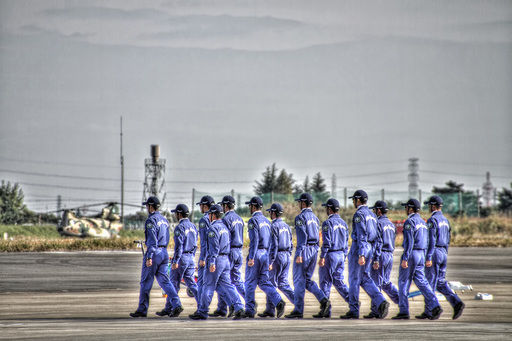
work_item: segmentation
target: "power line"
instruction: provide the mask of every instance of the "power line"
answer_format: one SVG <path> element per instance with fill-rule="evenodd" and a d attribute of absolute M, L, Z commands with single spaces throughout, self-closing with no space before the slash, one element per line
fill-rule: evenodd
<path fill-rule="evenodd" d="M 433 174 L 444 175 L 450 175 L 459 177 L 463 176 L 470 177 L 476 177 L 485 178 L 485 174 L 467 174 L 455 173 L 439 171 L 431 170 L 421 170 L 420 172 Z M 512 177 L 512 176 L 506 176 L 492 175 L 492 178 L 496 178 L 511 179 Z"/>

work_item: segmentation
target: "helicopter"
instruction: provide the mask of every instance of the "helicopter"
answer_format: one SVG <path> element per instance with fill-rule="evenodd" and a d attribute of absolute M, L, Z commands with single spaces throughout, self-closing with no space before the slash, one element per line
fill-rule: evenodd
<path fill-rule="evenodd" d="M 62 219 L 57 228 L 58 232 L 63 236 L 79 237 L 110 238 L 117 236 L 123 227 L 119 213 L 118 202 L 103 202 L 105 203 L 91 204 L 69 209 L 60 210 L 62 212 Z M 101 206 L 105 205 L 98 214 L 92 216 L 84 217 L 83 218 L 79 212 L 95 206 Z M 124 204 L 125 205 L 141 208 L 138 205 Z"/>

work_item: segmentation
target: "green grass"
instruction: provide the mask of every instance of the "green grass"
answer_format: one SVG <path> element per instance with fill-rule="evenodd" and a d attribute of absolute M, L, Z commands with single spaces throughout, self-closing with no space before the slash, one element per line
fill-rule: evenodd
<path fill-rule="evenodd" d="M 66 237 L 60 236 L 55 225 L 32 226 L 0 225 L 0 252 L 71 251 L 106 250 L 136 250 L 136 245 L 132 241 L 144 239 L 144 230 L 128 230 L 122 229 L 116 238 L 102 239 Z M 467 247 L 512 247 L 512 218 L 496 215 L 485 218 L 449 218 L 452 229 L 452 246 Z M 399 212 L 389 212 L 390 220 L 402 220 L 406 218 Z M 293 219 L 297 212 L 290 211 L 284 220 L 293 228 Z M 343 210 L 342 215 L 351 226 L 352 210 Z M 244 245 L 249 246 L 249 240 L 246 229 L 244 229 Z M 396 245 L 400 246 L 402 242 L 402 235 L 397 235 Z M 171 235 L 169 250 L 174 247 L 173 239 Z M 422 211 L 422 218 L 428 218 L 428 214 Z M 4 233 L 8 234 L 8 238 L 4 240 Z M 322 211 L 319 217 L 323 222 Z"/>
<path fill-rule="evenodd" d="M 56 226 L 54 225 L 31 226 L 9 225 L 0 225 L 0 239 L 4 239 L 4 234 L 7 233 L 9 237 L 34 237 L 50 239 L 57 239 L 61 238 Z"/>

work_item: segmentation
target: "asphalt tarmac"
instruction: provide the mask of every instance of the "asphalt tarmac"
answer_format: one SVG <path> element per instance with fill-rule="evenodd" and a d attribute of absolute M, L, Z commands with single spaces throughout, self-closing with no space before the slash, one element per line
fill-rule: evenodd
<path fill-rule="evenodd" d="M 153 287 L 148 318 L 132 319 L 127 315 L 137 308 L 141 263 L 141 252 L 63 252 L 41 253 L 0 253 L 0 339 L 17 340 L 167 340 L 251 340 L 255 339 L 284 340 L 408 340 L 412 339 L 421 340 L 512 340 L 512 248 L 450 248 L 447 279 L 472 284 L 474 291 L 457 292 L 467 306 L 462 317 L 455 321 L 451 319 L 453 310 L 447 301 L 441 301 L 444 312 L 438 321 L 421 320 L 395 321 L 389 318 L 397 314 L 399 308 L 392 302 L 387 319 L 380 320 L 340 320 L 338 316 L 345 313 L 349 308 L 333 287 L 331 297 L 333 306 L 331 319 L 314 319 L 310 316 L 318 312 L 319 304 L 311 293 L 306 294 L 304 319 L 298 320 L 258 318 L 235 321 L 224 318 L 211 318 L 206 321 L 192 321 L 187 317 L 196 310 L 196 302 L 181 289 L 180 294 L 185 311 L 175 319 L 158 317 L 154 313 L 163 308 L 165 301 L 156 282 Z M 410 301 L 411 317 L 423 311 L 423 297 Z M 361 316 L 369 312 L 370 300 L 361 289 Z M 392 280 L 396 285 L 398 274 L 398 260 L 403 250 L 396 249 Z M 257 288 L 257 299 L 261 313 L 265 304 L 265 294 Z M 474 300 L 478 292 L 493 294 L 493 300 Z M 287 301 L 286 314 L 292 311 L 294 305 Z M 209 310 L 216 308 L 216 295 Z"/>

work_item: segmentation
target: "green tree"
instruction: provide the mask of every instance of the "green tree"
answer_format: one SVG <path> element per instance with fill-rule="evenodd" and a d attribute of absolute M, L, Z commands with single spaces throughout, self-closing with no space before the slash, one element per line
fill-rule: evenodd
<path fill-rule="evenodd" d="M 25 218 L 27 217 L 28 210 L 27 209 L 23 202 L 24 196 L 23 191 L 19 187 L 17 183 L 13 185 L 9 182 L 5 183 L 3 179 L 0 188 L 0 223 L 5 224 L 16 224 L 23 223 Z"/>
<path fill-rule="evenodd" d="M 295 182 L 293 178 L 292 174 L 288 174 L 283 168 L 276 180 L 276 185 L 274 189 L 275 193 L 281 194 L 290 195 L 293 193 L 293 186 Z"/>
<path fill-rule="evenodd" d="M 307 192 L 307 193 L 311 192 L 312 188 L 309 180 L 309 176 L 306 176 L 306 177 L 302 186 L 302 191 L 303 193 Z"/>
<path fill-rule="evenodd" d="M 503 188 L 502 191 L 501 191 L 497 193 L 498 199 L 498 210 L 506 213 L 509 214 L 512 212 L 512 191 L 511 189 Z M 512 182 L 510 185 L 512 189 Z"/>
<path fill-rule="evenodd" d="M 320 172 L 318 172 L 313 178 L 313 180 L 311 186 L 311 191 L 313 195 L 316 202 L 326 202 L 329 197 L 329 192 L 326 191 L 326 186 L 325 181 L 322 177 Z"/>
<path fill-rule="evenodd" d="M 254 185 L 254 190 L 255 194 L 259 196 L 264 194 L 273 192 L 276 186 L 277 175 L 277 169 L 274 162 L 272 165 L 267 167 L 265 172 L 262 173 L 263 178 L 262 178 L 261 182 L 257 181 L 255 187 Z"/>
<path fill-rule="evenodd" d="M 477 214 L 478 198 L 473 191 L 467 191 L 463 189 L 464 184 L 458 184 L 454 181 L 448 181 L 445 187 L 433 187 L 432 193 L 439 195 L 443 200 L 443 211 L 457 216 L 464 215 L 464 214 L 473 216 Z"/>

